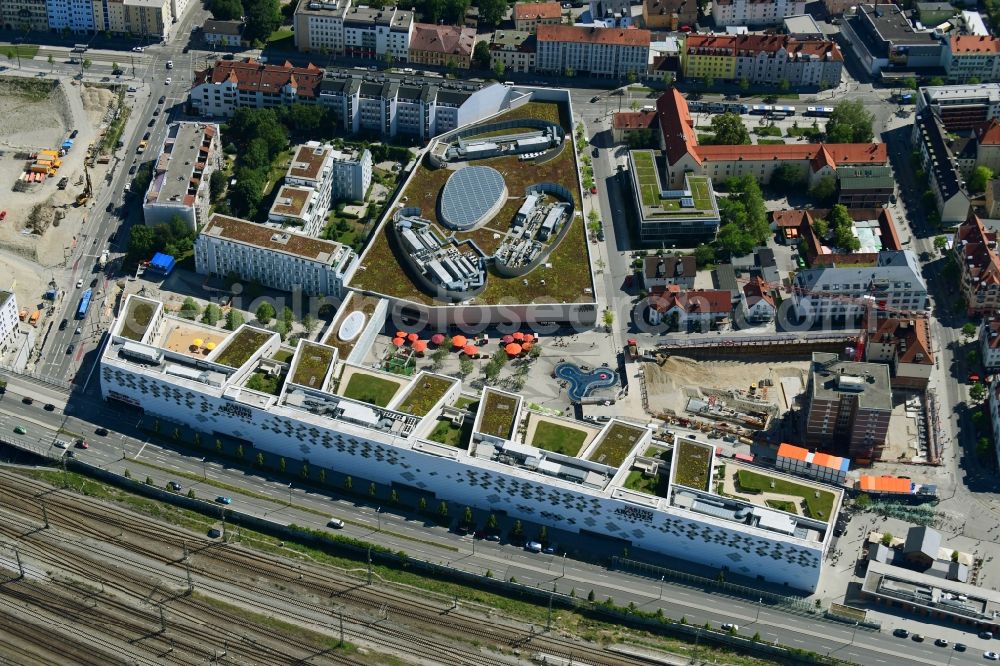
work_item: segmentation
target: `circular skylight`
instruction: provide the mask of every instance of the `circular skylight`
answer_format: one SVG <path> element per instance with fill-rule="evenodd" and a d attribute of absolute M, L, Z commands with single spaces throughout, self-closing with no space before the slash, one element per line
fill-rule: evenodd
<path fill-rule="evenodd" d="M 495 169 L 485 166 L 468 166 L 457 171 L 448 179 L 441 196 L 440 221 L 446 226 L 455 230 L 465 230 L 470 229 L 492 218 L 506 202 L 507 194 L 505 182 L 501 174 Z"/>

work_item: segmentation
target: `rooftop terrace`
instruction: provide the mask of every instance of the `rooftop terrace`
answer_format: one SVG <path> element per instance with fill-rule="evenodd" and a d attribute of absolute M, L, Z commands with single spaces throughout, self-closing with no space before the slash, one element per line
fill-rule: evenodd
<path fill-rule="evenodd" d="M 687 191 L 665 191 L 662 186 L 654 152 L 650 150 L 642 150 L 630 152 L 632 176 L 642 207 L 642 215 L 643 219 L 658 218 L 703 217 L 710 218 L 719 216 L 719 212 L 710 179 L 706 177 L 690 175 L 686 177 Z"/>
<path fill-rule="evenodd" d="M 121 318 L 122 322 L 119 332 L 120 335 L 136 342 L 140 341 L 145 334 L 159 303 L 132 295 L 129 299 L 127 307 Z"/>
<path fill-rule="evenodd" d="M 425 416 L 441 399 L 454 384 L 455 380 L 426 373 L 422 373 L 415 378 L 409 390 L 395 408 L 398 411 L 420 417 Z"/>
<path fill-rule="evenodd" d="M 510 439 L 513 433 L 514 423 L 519 400 L 514 396 L 489 389 L 485 389 L 480 402 L 478 431 L 484 434 L 503 439 Z"/>
<path fill-rule="evenodd" d="M 275 334 L 271 332 L 244 325 L 227 340 L 225 346 L 214 359 L 216 363 L 235 368 L 239 368 L 266 342 Z"/>
<path fill-rule="evenodd" d="M 291 381 L 298 384 L 319 390 L 323 390 L 323 382 L 336 356 L 336 351 L 325 346 L 303 340 L 299 342 L 298 359 Z"/>
<path fill-rule="evenodd" d="M 641 441 L 648 431 L 644 428 L 634 426 L 618 421 L 613 421 L 599 440 L 587 459 L 613 467 L 619 467 L 624 461 L 633 448 Z"/>

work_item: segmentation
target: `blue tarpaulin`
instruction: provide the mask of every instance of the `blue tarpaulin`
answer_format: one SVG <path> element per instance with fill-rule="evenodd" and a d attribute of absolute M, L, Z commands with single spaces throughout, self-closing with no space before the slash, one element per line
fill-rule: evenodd
<path fill-rule="evenodd" d="M 170 255 L 158 252 L 154 256 L 148 266 L 148 270 L 160 273 L 164 275 L 169 275 L 172 271 L 176 264 L 175 259 Z"/>

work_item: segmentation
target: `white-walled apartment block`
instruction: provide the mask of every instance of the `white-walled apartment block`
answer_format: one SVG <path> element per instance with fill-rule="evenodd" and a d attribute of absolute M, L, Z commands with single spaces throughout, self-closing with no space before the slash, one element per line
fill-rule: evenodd
<path fill-rule="evenodd" d="M 13 291 L 4 291 L 0 290 L 0 357 L 4 356 L 11 349 L 17 335 L 19 318 L 16 297 Z"/>
<path fill-rule="evenodd" d="M 371 185 L 373 170 L 373 163 L 370 151 L 366 149 L 359 154 L 335 151 L 333 155 L 333 177 L 332 196 L 334 201 L 357 202 L 363 202 Z"/>
<path fill-rule="evenodd" d="M 563 74 L 571 70 L 576 75 L 603 76 L 613 78 L 625 78 L 630 72 L 640 77 L 647 71 L 651 34 L 649 30 L 635 29 L 603 28 L 562 25 L 539 25 L 536 34 L 537 45 L 536 68 L 539 72 Z"/>
<path fill-rule="evenodd" d="M 717 27 L 740 26 L 775 25 L 781 23 L 784 18 L 806 14 L 805 8 L 806 4 L 805 0 L 714 0 L 712 4 L 712 15 Z"/>
<path fill-rule="evenodd" d="M 329 199 L 323 199 L 316 190 L 306 187 L 283 185 L 279 190 L 269 211 L 268 216 L 269 225 L 284 228 L 290 225 L 298 228 L 296 232 L 311 236 L 317 236 L 324 229 L 330 205 Z"/>
<path fill-rule="evenodd" d="M 342 297 L 344 283 L 349 280 L 357 266 L 357 255 L 347 246 L 226 216 L 214 214 L 194 242 L 194 252 L 196 273 L 221 277 L 233 273 L 245 280 L 255 280 L 265 286 L 286 291 L 300 290 L 307 295 L 331 296 Z"/>
<path fill-rule="evenodd" d="M 396 61 L 407 62 L 413 26 L 413 12 L 391 7 L 379 9 L 362 6 L 352 7 L 350 0 L 323 1 L 319 0 L 300 0 L 294 13 L 295 35 L 295 44 L 298 50 L 305 52 L 329 52 L 334 54 L 365 58 L 382 58 L 388 52 Z"/>
<path fill-rule="evenodd" d="M 143 203 L 144 220 L 147 225 L 156 225 L 170 222 L 175 216 L 180 217 L 193 232 L 203 223 L 210 203 L 210 192 L 209 181 L 212 172 L 221 166 L 222 155 L 219 125 L 193 122 L 180 122 L 169 125 L 162 147 L 153 167 L 153 175 Z"/>
<path fill-rule="evenodd" d="M 842 490 L 716 457 L 713 446 L 679 437 L 671 443 L 652 441 L 652 427 L 615 419 L 599 426 L 532 411 L 521 396 L 492 388 L 464 394 L 461 380 L 425 372 L 407 378 L 340 361 L 340 354 L 352 355 L 359 329 L 381 324 L 356 311 L 341 322 L 336 317 L 324 344 L 303 341 L 293 350 L 281 346 L 277 334 L 245 325 L 232 333 L 165 314 L 161 303 L 130 294 L 113 326 L 100 360 L 102 398 L 143 412 L 145 417 L 239 440 L 242 446 L 295 460 L 308 459 L 310 469 L 420 492 L 432 503 L 448 501 L 602 539 L 610 537 L 625 547 L 641 548 L 773 584 L 811 592 L 817 585 L 843 495 Z M 822 507 L 821 516 L 768 508 L 762 496 L 727 485 L 736 474 L 761 486 L 780 481 L 796 488 L 799 496 Z M 294 352 L 278 396 L 248 389 L 247 377 L 286 350 Z M 538 422 L 583 438 L 579 451 L 556 453 L 533 445 Z M 384 406 L 344 396 L 353 377 L 376 378 L 395 389 Z M 468 450 L 432 440 L 439 420 L 460 417 L 472 423 Z M 195 338 L 215 344 L 209 355 L 178 342 Z M 473 415 L 458 401 L 464 395 L 480 403 Z M 634 486 L 635 470 L 648 482 Z M 715 493 L 726 479 L 726 496 Z"/>

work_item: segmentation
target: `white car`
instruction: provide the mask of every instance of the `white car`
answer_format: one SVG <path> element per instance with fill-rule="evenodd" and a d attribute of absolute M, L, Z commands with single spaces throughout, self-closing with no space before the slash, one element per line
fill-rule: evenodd
<path fill-rule="evenodd" d="M 342 529 L 345 525 L 344 521 L 338 518 L 330 518 L 327 524 L 329 527 L 337 529 Z"/>
<path fill-rule="evenodd" d="M 988 660 L 1000 660 L 1000 655 L 996 652 L 990 651 L 986 651 L 983 653 L 983 657 Z"/>
<path fill-rule="evenodd" d="M 144 47 L 140 46 L 135 46 L 137 47 L 133 47 L 132 51 L 137 52 L 144 52 Z"/>
<path fill-rule="evenodd" d="M 721 625 L 721 629 L 728 632 L 735 633 L 739 631 L 739 626 L 733 623 L 725 623 Z"/>
<path fill-rule="evenodd" d="M 174 65 L 172 60 L 168 60 L 166 63 L 166 68 L 168 69 L 172 69 Z"/>
<path fill-rule="evenodd" d="M 172 83 L 172 79 L 169 77 L 167 77 L 164 81 L 165 85 L 169 85 Z"/>
<path fill-rule="evenodd" d="M 83 285 L 83 279 L 79 279 L 76 284 L 77 289 L 78 288 L 81 288 Z"/>
<path fill-rule="evenodd" d="M 54 444 L 57 448 L 64 449 L 68 449 L 70 445 L 66 442 L 61 440 L 57 440 Z"/>

